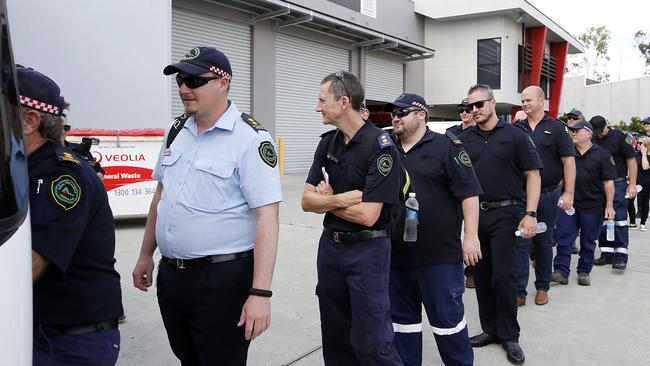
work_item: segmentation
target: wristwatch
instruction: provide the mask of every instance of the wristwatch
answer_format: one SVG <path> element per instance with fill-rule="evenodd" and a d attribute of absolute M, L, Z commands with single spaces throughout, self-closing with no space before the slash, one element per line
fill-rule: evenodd
<path fill-rule="evenodd" d="M 525 215 L 530 216 L 534 218 L 538 217 L 537 216 L 537 215 L 536 211 L 527 211 L 526 210 Z"/>

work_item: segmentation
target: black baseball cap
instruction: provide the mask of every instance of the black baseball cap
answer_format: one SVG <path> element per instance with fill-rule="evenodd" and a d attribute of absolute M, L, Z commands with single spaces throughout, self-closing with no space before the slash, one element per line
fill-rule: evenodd
<path fill-rule="evenodd" d="M 463 98 L 465 99 L 462 99 L 461 103 L 457 105 L 457 108 L 464 107 L 469 107 L 469 105 L 468 98 Z"/>
<path fill-rule="evenodd" d="M 650 124 L 650 116 L 645 118 L 641 121 L 642 123 L 643 124 Z"/>
<path fill-rule="evenodd" d="M 65 101 L 61 93 L 60 87 L 51 79 L 43 74 L 31 68 L 23 67 L 19 67 L 16 71 L 19 93 L 19 100 L 22 105 L 40 111 L 58 116 L 62 115 L 65 105 Z"/>
<path fill-rule="evenodd" d="M 571 116 L 580 118 L 584 118 L 584 115 L 578 110 L 574 108 L 574 109 L 567 113 L 567 116 Z"/>
<path fill-rule="evenodd" d="M 162 72 L 166 75 L 171 75 L 180 72 L 184 72 L 191 75 L 199 75 L 208 72 L 212 72 L 223 77 L 232 79 L 232 71 L 230 63 L 227 57 L 221 52 L 215 48 L 211 47 L 205 47 L 195 46 L 184 55 L 178 63 L 166 66 Z"/>
<path fill-rule="evenodd" d="M 592 117 L 589 122 L 591 125 L 595 134 L 598 134 L 602 132 L 607 125 L 607 122 L 605 118 L 599 115 Z"/>
<path fill-rule="evenodd" d="M 429 113 L 426 102 L 424 98 L 416 94 L 410 93 L 405 93 L 396 98 L 395 102 L 385 104 L 384 109 L 386 111 L 392 111 L 395 107 L 399 108 L 403 108 L 416 107 L 424 110 L 428 115 Z"/>
<path fill-rule="evenodd" d="M 589 122 L 583 121 L 577 123 L 572 126 L 571 126 L 566 127 L 571 130 L 574 130 L 585 129 L 593 133 L 594 130 L 592 125 Z"/>

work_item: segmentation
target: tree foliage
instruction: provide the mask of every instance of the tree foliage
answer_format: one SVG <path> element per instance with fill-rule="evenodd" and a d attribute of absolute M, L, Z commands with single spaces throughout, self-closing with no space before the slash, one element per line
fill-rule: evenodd
<path fill-rule="evenodd" d="M 573 75 L 584 74 L 588 78 L 601 82 L 608 82 L 610 75 L 605 70 L 606 65 L 610 58 L 607 54 L 609 42 L 611 38 L 610 31 L 604 26 L 593 26 L 588 28 L 581 34 L 576 37 L 585 47 L 585 51 L 583 54 L 571 55 L 571 59 L 568 65 L 568 72 Z"/>
<path fill-rule="evenodd" d="M 644 128 L 640 117 L 631 117 L 630 122 L 631 123 L 627 123 L 624 121 L 620 121 L 618 125 L 618 128 L 624 131 L 631 132 L 642 133 L 644 132 Z"/>
<path fill-rule="evenodd" d="M 642 30 L 640 30 L 635 33 L 634 38 L 636 44 L 638 49 L 642 56 L 645 60 L 646 71 L 645 72 L 646 75 L 650 75 L 650 37 Z"/>

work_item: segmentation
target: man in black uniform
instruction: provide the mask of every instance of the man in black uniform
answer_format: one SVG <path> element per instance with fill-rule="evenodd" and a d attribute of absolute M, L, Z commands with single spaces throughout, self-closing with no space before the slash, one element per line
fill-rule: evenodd
<path fill-rule="evenodd" d="M 627 198 L 635 198 L 637 194 L 636 188 L 637 172 L 636 153 L 632 145 L 633 137 L 618 130 L 609 128 L 605 119 L 601 116 L 595 116 L 591 118 L 590 123 L 593 127 L 593 143 L 597 144 L 610 152 L 616 165 L 618 177 L 614 180 L 615 188 L 614 202 L 615 218 L 615 237 L 613 241 L 606 241 L 606 228 L 603 226 L 599 240 L 599 244 L 602 256 L 593 263 L 597 266 L 611 264 L 613 269 L 626 270 L 628 258 L 629 232 L 628 221 L 628 207 Z"/>
<path fill-rule="evenodd" d="M 318 213 L 325 213 L 323 234 L 320 239 L 317 260 L 318 282 L 316 291 L 319 301 L 324 360 L 326 365 L 403 365 L 394 346 L 388 293 L 391 247 L 388 230 L 394 205 L 399 205 L 400 168 L 394 143 L 387 133 L 362 120 L 359 110 L 364 91 L 359 79 L 351 73 L 340 71 L 323 78 L 316 110 L 322 114 L 324 123 L 338 128 L 322 135 L 305 186 L 301 202 L 303 210 Z"/>
<path fill-rule="evenodd" d="M 457 136 L 464 130 L 475 125 L 476 124 L 472 116 L 471 111 L 468 106 L 468 99 L 464 98 L 461 103 L 457 105 L 457 109 L 462 123 L 458 125 L 447 128 L 447 132 L 448 131 Z"/>
<path fill-rule="evenodd" d="M 422 303 L 425 307 L 441 357 L 445 365 L 473 365 L 473 353 L 469 340 L 462 298 L 463 291 L 463 259 L 468 266 L 477 264 L 481 256 L 478 229 L 479 203 L 478 199 L 481 189 L 468 156 L 458 138 L 449 132 L 444 135 L 433 132 L 426 127 L 427 105 L 423 97 L 413 94 L 404 94 L 387 106 L 391 113 L 397 147 L 403 166 L 407 170 L 419 204 L 419 219 L 417 241 L 413 243 L 403 241 L 404 221 L 398 221 L 392 234 L 392 263 L 390 285 L 391 310 L 396 347 L 405 365 L 422 365 Z M 465 233 L 462 244 L 460 234 L 463 220 Z"/>
<path fill-rule="evenodd" d="M 582 113 L 578 110 L 574 108 L 570 112 L 566 114 L 567 116 L 567 126 L 570 127 L 581 121 L 585 121 L 585 119 Z"/>
<path fill-rule="evenodd" d="M 565 131 L 565 127 L 563 123 L 546 115 L 544 111 L 545 94 L 539 86 L 529 86 L 523 90 L 521 96 L 522 108 L 528 118 L 515 122 L 516 126 L 520 127 L 530 135 L 536 146 L 544 167 L 540 172 L 541 176 L 541 192 L 537 209 L 537 220 L 546 223 L 547 228 L 546 232 L 538 234 L 530 240 L 518 240 L 517 266 L 518 284 L 518 305 L 525 304 L 527 293 L 526 289 L 529 277 L 529 255 L 532 243 L 535 253 L 535 304 L 544 305 L 548 303 L 548 293 L 552 272 L 553 250 L 553 240 L 558 207 L 563 211 L 572 208 L 576 173 L 575 166 L 575 150 Z"/>
<path fill-rule="evenodd" d="M 90 166 L 82 162 L 69 150 L 59 144 L 62 128 L 60 118 L 64 106 L 58 85 L 43 74 L 29 68 L 19 68 L 17 72 L 29 173 L 30 208 L 32 231 L 32 269 L 34 284 L 34 326 L 33 355 L 34 365 L 115 365 L 119 351 L 120 337 L 117 327 L 118 317 L 123 314 L 119 274 L 114 269 L 115 235 L 113 217 L 103 185 Z"/>
<path fill-rule="evenodd" d="M 535 235 L 537 223 L 536 212 L 541 186 L 539 170 L 543 166 L 531 138 L 521 129 L 499 118 L 496 113 L 496 103 L 491 88 L 486 85 L 475 85 L 468 90 L 468 101 L 477 125 L 461 133 L 460 137 L 470 158 L 483 191 L 479 198 L 481 208 L 478 231 L 483 258 L 473 270 L 475 278 L 480 320 L 483 333 L 470 338 L 473 348 L 500 342 L 507 353 L 508 360 L 514 363 L 524 363 L 525 356 L 518 343 L 520 326 L 517 321 L 515 254 L 516 249 L 514 232 L 519 230 L 525 240 Z M 523 186 L 526 188 L 526 210 L 522 217 L 520 206 L 524 196 Z"/>

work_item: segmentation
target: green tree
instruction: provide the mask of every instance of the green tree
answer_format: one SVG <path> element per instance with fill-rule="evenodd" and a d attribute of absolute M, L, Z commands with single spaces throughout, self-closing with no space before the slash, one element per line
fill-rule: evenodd
<path fill-rule="evenodd" d="M 619 129 L 630 132 L 643 133 L 644 131 L 643 125 L 640 117 L 634 116 L 636 117 L 631 117 L 630 122 L 631 123 L 627 123 L 624 121 L 620 121 L 618 125 Z"/>
<path fill-rule="evenodd" d="M 650 76 L 650 37 L 642 30 L 640 30 L 635 33 L 634 38 L 637 47 L 642 56 L 645 60 L 646 69 L 645 74 Z"/>
<path fill-rule="evenodd" d="M 604 26 L 593 26 L 588 28 L 581 34 L 576 37 L 585 47 L 585 51 L 583 54 L 571 55 L 569 65 L 566 70 L 573 75 L 584 74 L 588 78 L 601 82 L 608 82 L 610 76 L 605 70 L 606 65 L 610 58 L 607 54 L 608 52 L 608 44 L 611 38 L 610 31 Z"/>

